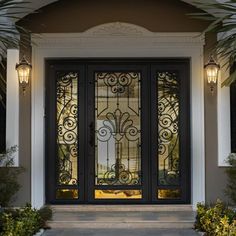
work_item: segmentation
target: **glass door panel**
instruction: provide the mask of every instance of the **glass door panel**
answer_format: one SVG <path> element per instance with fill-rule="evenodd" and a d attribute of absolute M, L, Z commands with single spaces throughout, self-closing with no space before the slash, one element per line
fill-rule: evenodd
<path fill-rule="evenodd" d="M 78 73 L 70 73 L 69 74 L 58 76 L 57 83 L 57 135 L 58 161 L 59 165 L 58 174 L 58 185 L 76 185 L 78 182 L 78 171 L 77 173 L 78 157 L 77 149 L 78 147 L 77 143 L 78 135 L 78 124 L 77 126 L 78 118 L 77 120 L 78 114 Z"/>
<path fill-rule="evenodd" d="M 112 190 L 113 189 L 99 190 L 95 190 L 95 199 L 113 198 L 124 199 L 124 198 L 131 199 L 142 198 L 142 192 L 139 190 L 126 190 L 122 189 L 122 186 L 140 186 L 142 182 L 141 175 L 141 102 L 140 92 L 141 86 L 141 74 L 136 72 L 96 72 L 95 75 L 95 186 L 121 186 L 120 189 Z"/>
<path fill-rule="evenodd" d="M 78 82 L 79 78 L 78 73 L 71 73 L 57 73 L 56 89 L 57 91 L 56 95 L 57 129 L 57 161 L 58 165 L 57 174 L 57 180 L 58 186 L 64 186 L 62 188 L 57 189 L 56 195 L 56 199 L 78 199 L 79 193 L 77 189 L 67 189 L 66 186 L 72 186 L 77 187 L 79 183 L 78 174 L 78 162 L 79 158 L 78 153 Z"/>
<path fill-rule="evenodd" d="M 151 152 L 154 164 L 152 167 L 152 200 L 155 202 L 167 202 L 180 203 L 189 201 L 190 167 L 189 165 L 190 161 L 189 119 L 190 115 L 189 106 L 189 66 L 188 62 L 183 60 L 178 62 L 170 62 L 167 64 L 161 63 L 153 65 L 152 70 L 152 83 L 151 96 L 153 99 L 151 106 L 152 111 L 151 116 L 151 122 L 152 126 L 151 133 L 152 140 L 156 140 L 152 143 Z"/>
<path fill-rule="evenodd" d="M 180 175 L 181 175 L 179 166 L 181 155 L 180 157 L 179 138 L 179 111 L 180 89 L 180 83 L 179 76 L 177 72 L 158 72 L 156 77 L 157 83 L 157 95 L 158 117 L 157 115 L 158 125 L 157 129 L 158 137 L 158 157 L 158 185 L 163 186 L 176 186 L 176 190 L 162 189 L 158 189 L 157 197 L 161 199 L 170 198 L 180 198 L 181 194 L 179 186 L 180 184 Z"/>
<path fill-rule="evenodd" d="M 46 77 L 45 82 L 46 88 L 45 111 L 45 144 L 46 148 L 45 153 L 46 173 L 45 177 L 46 183 L 46 201 L 51 204 L 58 203 L 75 203 L 84 201 L 84 159 L 85 153 L 84 136 L 85 132 L 83 115 L 85 114 L 85 107 L 84 100 L 85 96 L 84 87 L 84 83 L 85 75 L 83 66 L 76 64 L 63 62 L 56 60 L 46 60 Z"/>

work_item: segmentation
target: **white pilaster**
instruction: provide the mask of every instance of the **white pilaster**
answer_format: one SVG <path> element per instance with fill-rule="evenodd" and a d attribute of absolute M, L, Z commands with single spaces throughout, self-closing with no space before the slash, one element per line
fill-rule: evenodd
<path fill-rule="evenodd" d="M 7 88 L 6 115 L 6 147 L 9 148 L 16 145 L 18 146 L 19 144 L 19 85 L 17 75 L 17 73 L 15 69 L 16 63 L 19 63 L 19 50 L 17 49 L 8 49 L 7 52 Z M 18 150 L 14 155 L 14 165 L 17 166 L 19 165 L 19 159 Z"/>

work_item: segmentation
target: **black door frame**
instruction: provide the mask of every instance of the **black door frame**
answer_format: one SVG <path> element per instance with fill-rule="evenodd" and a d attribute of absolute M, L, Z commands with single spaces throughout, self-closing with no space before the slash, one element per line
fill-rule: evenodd
<path fill-rule="evenodd" d="M 137 65 L 131 62 L 130 63 L 118 62 L 107 62 L 103 64 L 99 63 L 100 64 L 95 63 L 88 66 L 88 84 L 87 88 L 90 95 L 88 99 L 88 110 L 87 114 L 94 114 L 94 116 L 88 115 L 89 124 L 94 124 L 95 113 L 94 106 L 95 108 L 95 99 L 94 76 L 95 71 L 98 72 L 139 72 L 141 75 L 141 137 L 149 137 L 148 136 L 148 123 L 149 117 L 142 114 L 149 114 L 149 107 L 143 104 L 148 104 L 148 96 L 144 96 L 148 88 L 148 68 L 146 64 L 141 63 Z M 142 169 L 141 174 L 141 178 L 142 182 L 141 186 L 131 186 L 127 185 L 121 186 L 95 186 L 95 165 L 94 167 L 95 148 L 91 146 L 88 150 L 88 159 L 92 160 L 92 164 L 88 165 L 89 173 L 87 177 L 89 181 L 88 186 L 94 189 L 110 189 L 119 189 L 124 190 L 129 189 L 142 190 L 143 199 L 112 199 L 96 200 L 94 197 L 93 191 L 89 191 L 88 200 L 89 202 L 98 203 L 122 203 L 126 202 L 139 203 L 147 203 L 149 194 L 148 192 L 149 180 L 148 172 L 149 174 L 149 165 L 148 167 L 149 160 L 145 162 L 145 159 L 150 157 L 148 148 L 149 142 L 148 138 L 143 139 L 141 138 L 141 167 Z M 94 138 L 94 134 L 89 130 L 88 132 L 89 136 L 87 141 L 88 145 L 91 142 L 90 137 Z"/>
<path fill-rule="evenodd" d="M 180 117 L 190 117 L 190 62 L 188 58 L 165 59 L 161 58 L 141 59 L 115 59 L 111 58 L 105 59 L 63 59 L 49 59 L 45 61 L 46 72 L 45 89 L 45 148 L 45 188 L 46 202 L 52 204 L 70 204 L 91 203 L 102 204 L 106 203 L 115 204 L 137 204 L 154 203 L 163 204 L 190 203 L 191 193 L 191 177 L 190 132 L 190 119 L 181 119 L 180 130 L 184 129 L 185 131 L 181 137 L 182 145 L 180 148 L 186 158 L 181 164 L 182 177 L 181 178 L 182 193 L 185 196 L 181 199 L 161 200 L 156 200 L 154 196 L 157 191 L 157 161 L 156 155 L 157 151 L 157 142 L 152 142 L 152 140 L 157 140 L 155 129 L 151 124 L 155 124 L 156 110 L 156 101 L 152 99 L 156 92 L 154 83 L 155 73 L 156 70 L 178 70 L 181 75 L 181 80 L 185 81 L 181 87 L 181 110 L 185 111 L 180 113 Z M 126 72 L 130 68 L 141 71 L 143 76 L 142 81 L 146 80 L 146 84 L 142 82 L 141 102 L 142 100 L 142 113 L 147 115 L 142 115 L 141 124 L 143 133 L 141 137 L 145 137 L 144 145 L 142 143 L 142 165 L 144 169 L 145 177 L 143 173 L 144 181 L 142 186 L 144 196 L 142 200 L 94 200 L 92 191 L 88 191 L 93 184 L 91 175 L 93 175 L 94 165 L 88 164 L 88 159 L 93 160 L 94 150 L 89 145 L 91 137 L 91 127 L 94 117 L 86 114 L 91 114 L 94 103 L 94 98 L 91 94 L 94 90 L 94 83 L 92 82 L 93 74 L 93 70 L 113 71 L 118 69 Z M 80 140 L 79 156 L 85 158 L 80 158 L 79 169 L 79 176 L 80 182 L 79 186 L 80 200 L 56 200 L 55 193 L 56 185 L 56 176 L 55 159 L 51 158 L 56 154 L 56 142 L 55 138 L 56 132 L 56 124 L 55 120 L 56 112 L 56 85 L 55 80 L 56 71 L 76 71 L 80 72 L 79 86 L 79 112 L 80 116 L 79 123 L 79 135 L 78 139 Z M 148 163 L 144 161 L 144 152 L 148 159 Z M 66 186 L 66 188 L 75 188 L 72 186 Z M 122 186 L 123 190 L 127 186 Z M 88 184 L 84 183 L 89 180 Z M 143 104 L 150 104 L 145 106 Z M 119 186 L 114 188 L 121 188 Z M 152 175 L 148 174 L 152 172 Z M 165 188 L 163 186 L 158 187 Z"/>
<path fill-rule="evenodd" d="M 81 76 L 85 77 L 85 72 L 84 67 L 78 64 L 72 63 L 68 61 L 62 61 L 46 60 L 46 78 L 54 78 L 52 79 L 45 79 L 45 96 L 46 94 L 45 103 L 45 166 L 45 187 L 46 185 L 45 194 L 47 203 L 74 203 L 74 200 L 56 200 L 56 185 L 58 189 L 74 189 L 74 186 L 57 186 L 56 180 L 57 178 L 57 171 L 55 167 L 58 164 L 56 159 L 52 158 L 53 156 L 56 157 L 57 152 L 56 147 L 56 138 L 57 133 L 56 120 L 56 73 L 61 72 L 79 72 Z M 80 102 L 78 108 L 78 114 L 82 114 L 78 120 L 78 128 L 80 131 L 78 137 L 80 143 L 80 147 L 78 151 L 78 156 L 85 156 L 85 134 L 86 132 L 84 123 L 86 120 L 86 111 L 85 102 L 83 101 L 86 97 L 85 90 L 83 89 L 85 86 L 84 80 L 78 79 L 78 88 L 79 100 Z M 80 199 L 75 202 L 84 202 L 84 188 L 85 190 L 84 182 L 84 158 L 81 158 L 80 163 L 78 167 L 79 172 L 78 179 L 80 179 L 79 188 Z"/>
<path fill-rule="evenodd" d="M 179 115 L 179 128 L 180 148 L 179 146 L 181 156 L 180 161 L 180 171 L 181 175 L 180 179 L 181 193 L 182 196 L 181 199 L 157 199 L 153 193 L 152 196 L 152 202 L 170 204 L 186 203 L 190 203 L 191 197 L 191 156 L 190 152 L 191 148 L 190 135 L 190 64 L 189 60 L 183 59 L 176 60 L 162 60 L 153 64 L 152 63 L 151 76 L 151 87 L 154 88 L 150 92 L 152 98 L 156 97 L 158 88 L 155 75 L 159 72 L 172 72 L 178 74 L 180 81 L 180 95 L 179 102 L 180 100 Z M 158 159 L 154 157 L 158 151 L 158 143 L 154 142 L 150 148 L 151 152 L 152 159 L 152 193 L 157 192 L 157 189 L 170 189 L 174 190 L 178 187 L 174 185 L 170 186 L 171 185 L 165 186 L 158 183 L 158 169 L 157 172 L 155 167 L 159 166 L 158 165 Z M 158 106 L 158 99 L 154 99 L 154 101 L 150 103 L 151 105 L 151 122 L 152 126 L 151 133 L 151 140 L 158 140 L 156 131 L 158 130 L 157 124 L 156 120 L 158 116 L 156 107 Z"/>

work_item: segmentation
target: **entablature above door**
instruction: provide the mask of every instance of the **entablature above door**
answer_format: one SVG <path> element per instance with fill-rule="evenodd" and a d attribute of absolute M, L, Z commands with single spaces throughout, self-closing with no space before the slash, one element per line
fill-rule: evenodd
<path fill-rule="evenodd" d="M 32 46 L 39 48 L 55 48 L 59 46 L 65 48 L 80 47 L 84 47 L 89 46 L 93 48 L 100 48 L 104 46 L 104 41 L 107 41 L 106 47 L 113 46 L 132 47 L 149 48 L 154 46 L 159 47 L 169 47 L 171 43 L 173 47 L 177 47 L 183 44 L 185 47 L 192 46 L 202 46 L 205 44 L 205 40 L 204 36 L 199 32 L 190 32 L 176 33 L 168 32 L 164 33 L 156 32 L 152 32 L 143 27 L 136 25 L 128 23 L 120 22 L 112 22 L 93 27 L 84 32 L 80 33 L 44 33 L 39 35 L 37 34 L 32 34 Z"/>

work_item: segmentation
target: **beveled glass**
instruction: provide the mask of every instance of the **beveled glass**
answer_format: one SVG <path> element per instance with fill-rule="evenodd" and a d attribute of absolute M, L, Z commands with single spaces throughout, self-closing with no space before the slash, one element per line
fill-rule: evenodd
<path fill-rule="evenodd" d="M 140 95 L 141 83 L 141 77 L 140 73 L 132 72 L 100 72 L 95 74 L 95 174 L 95 185 L 141 185 L 141 99 Z"/>
<path fill-rule="evenodd" d="M 57 84 L 57 148 L 57 157 L 58 165 L 57 176 L 59 185 L 74 185 L 78 184 L 78 134 L 78 73 L 67 73 L 69 74 L 58 75 Z"/>
<path fill-rule="evenodd" d="M 178 185 L 180 182 L 180 170 L 179 166 L 180 160 L 179 137 L 179 114 L 180 92 L 180 83 L 177 74 L 174 72 L 158 72 L 157 77 L 157 87 L 158 115 L 157 119 L 158 125 L 158 152 L 157 156 L 158 160 L 158 184 L 167 186 L 170 185 Z"/>

